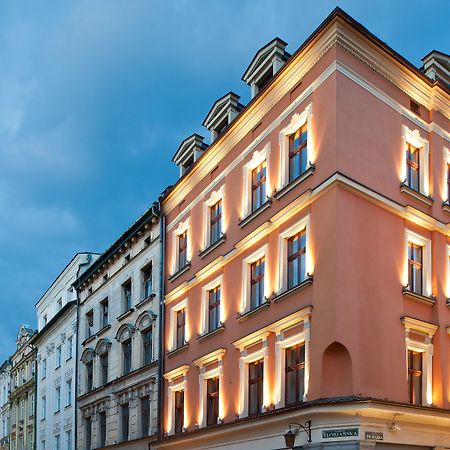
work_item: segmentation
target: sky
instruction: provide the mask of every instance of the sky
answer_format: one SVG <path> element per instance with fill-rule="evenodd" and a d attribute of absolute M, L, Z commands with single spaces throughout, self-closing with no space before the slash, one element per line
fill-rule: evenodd
<path fill-rule="evenodd" d="M 76 252 L 82 251 L 103 252 L 156 200 L 165 187 L 177 181 L 178 168 L 170 161 L 181 141 L 194 132 L 208 136 L 201 124 L 214 101 L 231 90 L 241 95 L 243 104 L 249 102 L 250 90 L 240 79 L 256 51 L 277 35 L 288 43 L 287 50 L 292 54 L 337 5 L 415 65 L 420 66 L 420 59 L 434 48 L 450 54 L 450 4 L 447 0 L 425 1 L 409 0 L 349 1 L 259 0 L 136 0 L 118 1 L 114 0 L 40 1 L 3 0 L 0 6 L 0 360 L 14 353 L 17 333 L 21 322 L 36 327 L 35 304 Z"/>

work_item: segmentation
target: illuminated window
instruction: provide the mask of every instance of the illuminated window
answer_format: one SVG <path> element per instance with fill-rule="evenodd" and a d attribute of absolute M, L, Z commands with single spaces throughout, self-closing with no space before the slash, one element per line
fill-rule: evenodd
<path fill-rule="evenodd" d="M 177 228 L 173 231 L 172 236 L 172 271 L 171 275 L 173 275 L 180 271 L 189 265 L 190 251 L 190 245 L 188 233 L 189 227 L 189 218 L 184 221 L 185 222 L 180 222 Z"/>
<path fill-rule="evenodd" d="M 408 143 L 407 142 L 406 149 L 407 178 L 406 179 L 408 187 L 419 192 L 420 190 L 420 170 L 419 149 Z"/>
<path fill-rule="evenodd" d="M 183 232 L 182 234 L 178 235 L 178 261 L 179 265 L 178 269 L 181 269 L 186 266 L 187 262 L 187 232 Z"/>
<path fill-rule="evenodd" d="M 220 285 L 208 291 L 208 331 L 211 332 L 217 329 L 220 325 L 220 302 L 221 290 Z"/>
<path fill-rule="evenodd" d="M 210 244 L 217 242 L 221 238 L 222 234 L 222 202 L 220 199 L 217 203 L 210 207 Z"/>
<path fill-rule="evenodd" d="M 287 264 L 288 266 L 288 289 L 296 286 L 305 280 L 306 276 L 306 230 L 304 230 L 287 239 L 288 251 Z"/>
<path fill-rule="evenodd" d="M 175 391 L 174 398 L 174 429 L 175 433 L 180 433 L 183 431 L 184 423 L 184 390 Z"/>
<path fill-rule="evenodd" d="M 430 297 L 432 296 L 431 276 L 431 269 L 432 265 L 431 256 L 431 240 L 415 233 L 409 230 L 406 230 L 406 270 L 407 274 L 404 292 L 410 291 L 419 295 Z"/>
<path fill-rule="evenodd" d="M 256 308 L 262 304 L 265 300 L 264 278 L 265 274 L 265 258 L 263 257 L 251 263 L 250 268 L 250 309 Z"/>
<path fill-rule="evenodd" d="M 308 133 L 307 128 L 307 123 L 298 129 L 296 132 L 289 136 L 289 182 L 293 181 L 306 171 L 307 164 L 308 160 L 307 151 L 307 137 Z"/>
<path fill-rule="evenodd" d="M 265 203 L 267 199 L 266 194 L 266 162 L 264 161 L 257 167 L 252 171 L 252 199 L 251 208 L 252 212 L 258 209 Z"/>
<path fill-rule="evenodd" d="M 170 434 L 182 432 L 185 425 L 185 401 L 184 392 L 186 388 L 187 380 L 187 373 L 189 369 L 189 365 L 184 365 L 164 374 L 164 378 L 168 381 L 168 397 L 167 401 L 168 409 L 167 433 Z"/>
<path fill-rule="evenodd" d="M 422 283 L 423 273 L 422 269 L 423 265 L 422 261 L 423 261 L 423 247 L 409 242 L 408 245 L 408 283 L 410 290 L 418 294 L 422 294 Z"/>
<path fill-rule="evenodd" d="M 305 345 L 302 343 L 285 349 L 285 402 L 287 406 L 296 403 L 303 402 L 304 392 L 305 353 Z"/>
<path fill-rule="evenodd" d="M 206 383 L 207 385 L 207 426 L 217 424 L 218 420 L 219 412 L 219 377 L 212 378 L 208 378 Z"/>
<path fill-rule="evenodd" d="M 423 354 L 420 352 L 418 352 L 408 349 L 408 383 L 409 399 L 409 403 L 417 405 L 422 405 L 422 397 L 423 375 Z"/>
<path fill-rule="evenodd" d="M 262 411 L 263 401 L 263 378 L 264 364 L 262 360 L 253 362 L 248 364 L 248 414 L 250 415 L 259 413 Z"/>
<path fill-rule="evenodd" d="M 170 321 L 169 319 L 170 326 L 170 330 L 169 352 L 179 348 L 183 347 L 188 341 L 189 337 L 187 334 L 187 299 L 183 300 L 171 308 L 170 313 Z"/>
<path fill-rule="evenodd" d="M 185 345 L 185 335 L 186 315 L 186 311 L 184 307 L 176 312 L 176 348 L 179 348 Z"/>
<path fill-rule="evenodd" d="M 243 260 L 243 288 L 241 309 L 240 314 L 243 314 L 252 310 L 263 304 L 267 301 L 268 293 L 268 276 L 266 264 L 268 260 L 267 255 L 267 244 Z"/>
<path fill-rule="evenodd" d="M 125 375 L 131 372 L 132 362 L 132 345 L 131 338 L 130 338 L 120 344 L 122 345 L 122 349 L 123 371 L 123 375 Z"/>
<path fill-rule="evenodd" d="M 450 200 L 450 165 L 448 162 L 447 164 L 447 174 L 446 172 L 447 178 L 447 201 Z"/>

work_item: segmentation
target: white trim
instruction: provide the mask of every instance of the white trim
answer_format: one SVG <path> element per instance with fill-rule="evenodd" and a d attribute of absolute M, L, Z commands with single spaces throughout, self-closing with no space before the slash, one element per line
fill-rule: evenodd
<path fill-rule="evenodd" d="M 432 296 L 432 259 L 431 240 L 424 237 L 408 229 L 405 229 L 405 258 L 404 256 L 405 265 L 404 286 L 408 286 L 408 243 L 410 243 L 423 247 L 422 277 L 422 287 L 423 295 L 428 296 Z"/>
<path fill-rule="evenodd" d="M 312 147 L 313 142 L 312 139 L 313 134 L 312 131 L 312 103 L 309 103 L 302 113 L 296 113 L 292 116 L 289 124 L 279 132 L 280 160 L 280 164 L 279 183 L 278 188 L 279 190 L 289 184 L 289 137 L 298 130 L 307 122 L 307 163 L 306 170 L 310 167 L 313 162 L 312 157 L 315 153 Z"/>
<path fill-rule="evenodd" d="M 170 309 L 170 325 L 169 348 L 169 352 L 176 349 L 176 313 L 181 310 L 185 308 L 185 342 L 188 343 L 190 337 L 188 332 L 189 328 L 188 325 L 187 302 L 187 298 L 186 298 L 175 305 Z"/>
<path fill-rule="evenodd" d="M 175 416 L 174 412 L 175 406 L 175 392 L 184 391 L 184 420 L 183 418 L 184 427 L 186 427 L 187 408 L 186 403 L 186 398 L 187 384 L 186 375 L 184 375 L 183 381 L 175 385 L 169 385 L 168 390 L 168 402 L 169 406 L 168 411 L 168 427 L 167 432 L 170 436 L 175 433 Z"/>
<path fill-rule="evenodd" d="M 180 269 L 179 264 L 178 238 L 178 236 L 182 235 L 185 231 L 187 234 L 187 261 L 189 262 L 191 259 L 191 240 L 189 231 L 190 227 L 190 216 L 184 221 L 179 223 L 176 229 L 172 233 L 172 274 L 176 273 Z"/>
<path fill-rule="evenodd" d="M 220 321 L 222 324 L 222 319 L 224 316 L 224 307 L 222 299 L 222 293 L 223 275 L 219 276 L 207 284 L 202 287 L 201 302 L 201 307 L 200 330 L 200 335 L 206 334 L 209 328 L 208 317 L 209 296 L 208 295 L 209 291 L 215 288 L 219 287 L 221 288 L 220 295 L 220 307 L 219 311 L 220 315 Z"/>
<path fill-rule="evenodd" d="M 213 190 L 207 200 L 205 200 L 203 207 L 203 231 L 202 250 L 206 249 L 211 245 L 210 226 L 210 216 L 211 218 L 210 208 L 215 205 L 220 201 L 222 202 L 222 215 L 220 223 L 221 227 L 221 234 L 225 234 L 224 219 L 224 205 L 225 187 L 225 183 L 217 190 Z"/>
<path fill-rule="evenodd" d="M 269 299 L 269 288 L 268 253 L 268 244 L 266 244 L 250 255 L 243 259 L 242 266 L 242 298 L 240 312 L 242 314 L 250 310 L 250 280 L 251 272 L 250 267 L 252 263 L 263 257 L 264 257 L 264 297 Z"/>
<path fill-rule="evenodd" d="M 447 177 L 447 167 L 450 163 L 450 149 L 444 146 L 443 151 L 444 166 L 443 175 L 443 190 L 442 188 L 443 195 L 443 199 L 441 200 L 448 202 L 450 201 L 450 193 L 448 188 Z"/>
<path fill-rule="evenodd" d="M 313 275 L 313 264 L 310 249 L 310 233 L 311 229 L 310 222 L 310 213 L 308 215 L 284 231 L 279 233 L 279 246 L 278 275 L 278 287 L 277 292 L 278 294 L 287 290 L 288 283 L 287 276 L 287 239 L 304 230 L 306 231 L 306 252 L 305 256 L 306 268 L 306 274 Z"/>
<path fill-rule="evenodd" d="M 402 125 L 403 155 L 403 178 L 401 182 L 405 181 L 407 177 L 406 157 L 407 145 L 409 144 L 415 147 L 419 150 L 419 161 L 420 167 L 419 171 L 420 183 L 419 189 L 422 194 L 428 196 L 430 195 L 429 170 L 429 144 L 427 139 L 421 137 L 418 129 L 411 129 L 405 125 Z"/>

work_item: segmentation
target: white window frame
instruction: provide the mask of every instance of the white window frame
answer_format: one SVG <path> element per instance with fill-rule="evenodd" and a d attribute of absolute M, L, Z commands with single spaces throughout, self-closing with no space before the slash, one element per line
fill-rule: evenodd
<path fill-rule="evenodd" d="M 186 403 L 187 395 L 187 373 L 189 369 L 189 365 L 184 365 L 180 367 L 171 371 L 171 372 L 164 374 L 164 376 L 168 382 L 168 405 L 167 428 L 167 434 L 170 435 L 174 434 L 175 430 L 175 416 L 174 412 L 175 408 L 175 392 L 180 391 L 184 391 L 184 428 L 186 428 L 188 424 L 186 423 L 187 413 L 187 401 Z M 174 380 L 181 378 L 183 379 L 174 385 Z"/>
<path fill-rule="evenodd" d="M 241 219 L 243 219 L 252 213 L 252 171 L 265 161 L 266 163 L 266 197 L 270 198 L 272 195 L 272 187 L 270 181 L 270 160 L 271 145 L 269 141 L 261 150 L 256 150 L 253 154 L 251 160 L 244 165 L 243 170 L 243 194 L 242 215 Z"/>
<path fill-rule="evenodd" d="M 279 244 L 278 279 L 278 288 L 277 295 L 287 290 L 288 286 L 288 266 L 287 262 L 288 254 L 288 239 L 300 232 L 304 230 L 306 231 L 305 247 L 306 247 L 305 261 L 306 267 L 306 277 L 313 275 L 313 266 L 310 248 L 311 231 L 310 220 L 310 213 L 308 215 L 279 234 Z"/>
<path fill-rule="evenodd" d="M 170 343 L 169 352 L 176 349 L 176 334 L 177 328 L 176 315 L 179 310 L 185 309 L 185 343 L 189 343 L 188 324 L 187 298 L 185 298 L 170 309 Z"/>
<path fill-rule="evenodd" d="M 403 172 L 404 176 L 402 182 L 404 182 L 407 178 L 406 156 L 407 146 L 409 144 L 415 147 L 419 150 L 419 159 L 420 169 L 419 173 L 420 193 L 426 196 L 430 196 L 429 171 L 429 143 L 427 139 L 421 137 L 418 129 L 411 129 L 405 125 L 402 126 L 403 154 Z"/>
<path fill-rule="evenodd" d="M 432 296 L 432 247 L 431 239 L 426 238 L 406 228 L 405 233 L 405 275 L 404 286 L 408 286 L 408 242 L 423 247 L 422 279 L 422 283 L 423 289 L 422 288 L 423 295 L 430 297 Z"/>
<path fill-rule="evenodd" d="M 307 401 L 308 397 L 309 385 L 310 361 L 310 326 L 309 317 L 304 317 L 303 322 L 304 328 L 302 332 L 296 334 L 285 338 L 284 333 L 289 328 L 276 331 L 275 355 L 276 359 L 275 399 L 275 407 L 280 408 L 285 406 L 285 357 L 286 349 L 303 343 L 305 347 L 304 389 L 303 401 Z"/>
<path fill-rule="evenodd" d="M 203 241 L 202 250 L 207 249 L 211 244 L 210 222 L 211 216 L 211 207 L 215 206 L 221 200 L 222 206 L 222 215 L 220 223 L 221 227 L 221 235 L 225 234 L 224 223 L 224 205 L 225 187 L 225 183 L 216 191 L 212 191 L 208 199 L 204 202 L 203 209 Z"/>
<path fill-rule="evenodd" d="M 209 329 L 209 291 L 218 287 L 220 287 L 220 306 L 219 310 L 220 318 L 220 324 L 223 324 L 224 311 L 223 298 L 223 292 L 222 288 L 223 284 L 223 275 L 221 275 L 202 287 L 201 304 L 201 328 L 200 335 L 207 334 Z"/>
<path fill-rule="evenodd" d="M 240 313 L 243 314 L 249 311 L 250 309 L 251 281 L 251 264 L 263 257 L 264 257 L 265 261 L 264 271 L 264 296 L 266 299 L 269 298 L 269 282 L 268 259 L 268 244 L 265 245 L 250 255 L 245 258 L 242 263 L 242 295 L 241 308 Z"/>
<path fill-rule="evenodd" d="M 218 423 L 222 423 L 225 415 L 223 400 L 224 379 L 223 376 L 223 357 L 227 349 L 219 349 L 193 362 L 199 367 L 200 374 L 199 375 L 199 427 L 203 427 L 207 426 L 207 380 L 213 378 L 219 377 L 219 402 Z M 216 367 L 208 369 L 207 366 L 215 363 L 217 363 Z"/>
<path fill-rule="evenodd" d="M 191 257 L 191 237 L 189 232 L 190 228 L 190 218 L 188 218 L 184 221 L 179 223 L 176 229 L 172 232 L 172 275 L 179 271 L 181 269 L 183 269 L 179 267 L 179 252 L 178 237 L 185 232 L 187 233 L 187 264 L 189 264 Z"/>
<path fill-rule="evenodd" d="M 289 125 L 282 129 L 279 134 L 280 158 L 279 190 L 283 188 L 289 184 L 289 137 L 294 133 L 300 129 L 303 125 L 307 124 L 308 143 L 307 148 L 307 156 L 308 160 L 306 170 L 310 168 L 312 164 L 312 155 L 314 154 L 312 146 L 312 102 L 300 113 L 295 113 L 291 118 Z"/>
<path fill-rule="evenodd" d="M 60 385 L 55 387 L 55 412 L 59 412 L 61 409 L 61 387 Z"/>

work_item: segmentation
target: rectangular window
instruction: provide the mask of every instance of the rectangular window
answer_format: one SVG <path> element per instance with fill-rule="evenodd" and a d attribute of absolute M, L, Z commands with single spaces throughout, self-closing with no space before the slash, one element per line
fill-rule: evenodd
<path fill-rule="evenodd" d="M 94 323 L 94 313 L 92 309 L 86 313 L 86 339 L 93 335 L 94 333 L 93 327 Z"/>
<path fill-rule="evenodd" d="M 61 407 L 61 389 L 59 386 L 55 388 L 55 412 L 56 412 L 60 411 Z"/>
<path fill-rule="evenodd" d="M 120 405 L 121 419 L 121 435 L 122 441 L 127 441 L 129 438 L 129 403 Z"/>
<path fill-rule="evenodd" d="M 305 172 L 307 164 L 307 124 L 304 124 L 301 128 L 291 135 L 289 137 L 289 182 L 291 182 L 297 178 L 303 173 Z"/>
<path fill-rule="evenodd" d="M 42 419 L 46 419 L 46 408 L 47 410 L 46 403 L 46 396 L 42 396 L 41 401 L 41 413 Z"/>
<path fill-rule="evenodd" d="M 265 263 L 265 258 L 263 257 L 251 263 L 250 270 L 250 309 L 253 309 L 261 305 L 265 301 L 264 294 L 264 285 Z"/>
<path fill-rule="evenodd" d="M 71 335 L 67 340 L 67 359 L 68 359 L 72 358 L 73 354 L 73 338 Z"/>
<path fill-rule="evenodd" d="M 176 348 L 179 348 L 185 345 L 185 328 L 186 310 L 187 309 L 183 308 L 176 312 Z"/>
<path fill-rule="evenodd" d="M 100 328 L 102 328 L 106 327 L 109 323 L 109 303 L 108 298 L 106 298 L 100 302 L 100 307 L 101 319 Z"/>
<path fill-rule="evenodd" d="M 106 446 L 106 412 L 103 411 L 99 413 L 99 419 L 100 437 L 99 435 L 100 443 L 99 441 L 100 447 L 102 447 Z"/>
<path fill-rule="evenodd" d="M 211 332 L 219 328 L 220 324 L 220 305 L 221 289 L 219 285 L 217 288 L 211 289 L 208 293 L 208 331 Z"/>
<path fill-rule="evenodd" d="M 56 349 L 56 368 L 59 368 L 61 366 L 62 354 L 62 347 L 60 346 L 59 345 Z"/>
<path fill-rule="evenodd" d="M 178 269 L 181 269 L 186 266 L 187 262 L 187 231 L 184 232 L 177 236 L 178 240 Z"/>
<path fill-rule="evenodd" d="M 252 212 L 256 210 L 263 205 L 266 201 L 266 162 L 264 161 L 252 171 L 252 199 L 251 208 Z"/>
<path fill-rule="evenodd" d="M 108 354 L 107 352 L 105 353 L 100 355 L 100 360 L 101 378 L 101 382 L 103 386 L 107 384 L 108 380 L 108 369 L 109 363 L 108 359 Z"/>
<path fill-rule="evenodd" d="M 285 349 L 285 401 L 286 405 L 291 405 L 296 403 L 303 402 L 304 390 L 305 353 L 305 345 L 304 343 Z"/>
<path fill-rule="evenodd" d="M 222 217 L 222 202 L 220 199 L 217 203 L 210 207 L 210 244 L 217 242 L 221 237 L 222 225 L 221 227 Z"/>
<path fill-rule="evenodd" d="M 144 299 L 148 298 L 152 295 L 153 291 L 153 278 L 152 263 L 150 263 L 141 270 L 142 287 L 143 291 L 142 299 Z"/>
<path fill-rule="evenodd" d="M 150 433 L 150 402 L 149 397 L 144 397 L 140 399 L 141 424 L 141 428 L 142 436 L 148 436 Z"/>
<path fill-rule="evenodd" d="M 41 450 L 46 450 L 46 442 L 45 440 L 41 440 Z M 13 450 L 15 447 L 15 443 L 13 440 Z"/>
<path fill-rule="evenodd" d="M 149 365 L 152 361 L 152 346 L 153 336 L 151 326 L 150 328 L 142 332 L 143 346 L 143 361 L 144 365 Z"/>
<path fill-rule="evenodd" d="M 68 430 L 65 432 L 66 440 L 66 450 L 72 450 L 72 430 Z"/>
<path fill-rule="evenodd" d="M 58 434 L 59 435 L 55 435 L 55 450 L 61 450 L 60 439 L 60 435 Z"/>
<path fill-rule="evenodd" d="M 175 391 L 174 420 L 175 433 L 180 433 L 183 431 L 184 423 L 184 390 L 178 390 L 180 391 Z"/>
<path fill-rule="evenodd" d="M 72 380 L 70 379 L 66 381 L 66 406 L 70 406 L 72 402 Z"/>
<path fill-rule="evenodd" d="M 131 372 L 132 352 L 132 345 L 131 340 L 129 340 L 122 343 L 123 363 L 123 374 L 125 375 Z"/>
<path fill-rule="evenodd" d="M 84 422 L 85 428 L 85 450 L 91 450 L 92 446 L 92 435 L 91 418 L 90 417 L 86 418 L 85 418 Z"/>
<path fill-rule="evenodd" d="M 123 303 L 124 307 L 123 312 L 129 311 L 131 309 L 132 305 L 132 285 L 131 280 L 126 281 L 122 286 L 123 298 Z"/>
<path fill-rule="evenodd" d="M 408 285 L 410 290 L 421 295 L 423 291 L 422 287 L 423 273 L 423 247 L 412 243 L 408 241 Z"/>
<path fill-rule="evenodd" d="M 57 302 L 57 312 L 59 312 L 62 308 L 62 298 L 59 298 Z"/>
<path fill-rule="evenodd" d="M 86 383 L 87 391 L 91 391 L 93 388 L 93 363 L 94 362 L 90 361 L 86 363 Z"/>
<path fill-rule="evenodd" d="M 260 413 L 262 409 L 263 403 L 263 365 L 264 367 L 263 359 L 259 361 L 253 362 L 248 364 L 248 414 L 250 415 Z"/>
<path fill-rule="evenodd" d="M 42 358 L 41 369 L 41 379 L 45 379 L 46 377 L 47 365 L 47 361 L 45 357 L 43 360 Z"/>
<path fill-rule="evenodd" d="M 219 377 L 216 377 L 207 379 L 207 426 L 217 424 L 219 411 Z"/>
<path fill-rule="evenodd" d="M 419 192 L 420 190 L 420 164 L 419 149 L 415 147 L 408 142 L 406 145 L 406 154 L 407 176 L 407 185 L 412 189 Z"/>
<path fill-rule="evenodd" d="M 287 254 L 288 258 L 287 264 L 288 266 L 288 289 L 296 286 L 305 280 L 306 276 L 306 230 L 303 231 L 293 236 L 287 240 L 288 250 Z"/>
<path fill-rule="evenodd" d="M 408 349 L 408 376 L 409 398 L 409 403 L 416 405 L 422 405 L 422 394 L 423 372 L 423 357 L 422 353 L 411 350 Z"/>

